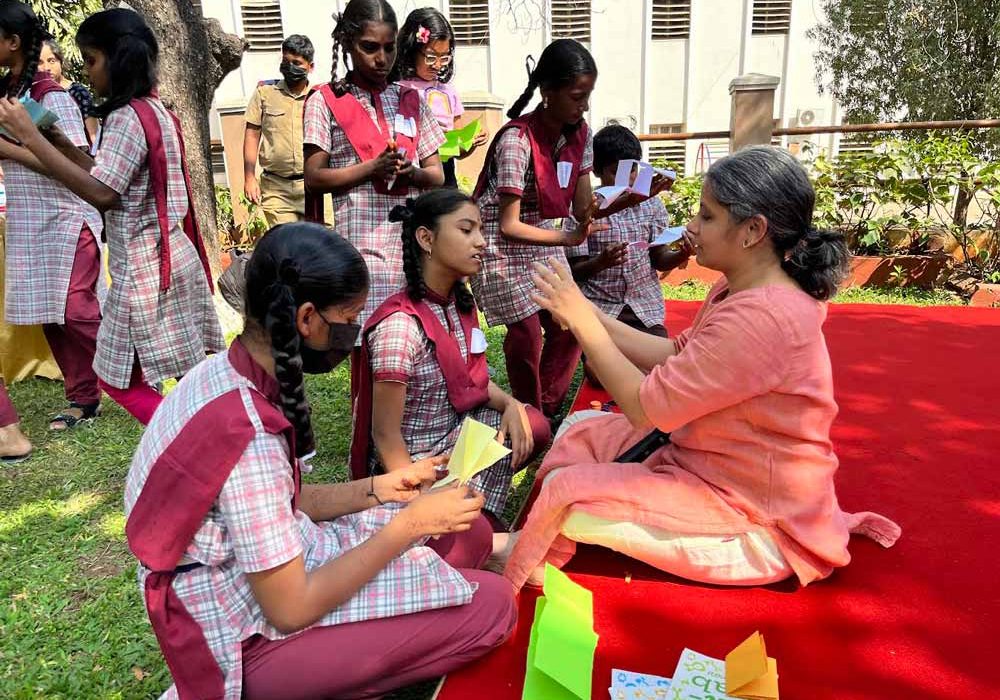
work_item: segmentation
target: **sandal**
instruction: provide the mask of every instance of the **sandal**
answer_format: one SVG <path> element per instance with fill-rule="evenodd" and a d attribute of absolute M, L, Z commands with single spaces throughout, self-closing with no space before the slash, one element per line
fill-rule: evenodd
<path fill-rule="evenodd" d="M 99 403 L 89 404 L 83 404 L 71 402 L 68 408 L 78 410 L 82 413 L 79 417 L 64 411 L 56 416 L 50 421 L 49 428 L 52 431 L 60 432 L 72 429 L 84 422 L 89 422 L 100 415 L 101 411 Z M 57 427 L 58 423 L 62 423 L 64 427 Z"/>
<path fill-rule="evenodd" d="M 31 456 L 33 452 L 29 452 L 21 455 L 16 455 L 4 456 L 0 457 L 0 462 L 6 465 L 10 465 L 17 464 L 28 460 Z"/>

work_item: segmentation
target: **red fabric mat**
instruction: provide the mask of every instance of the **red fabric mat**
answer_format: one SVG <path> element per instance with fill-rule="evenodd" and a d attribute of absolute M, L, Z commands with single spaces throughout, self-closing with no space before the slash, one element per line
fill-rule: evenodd
<path fill-rule="evenodd" d="M 764 634 L 769 654 L 777 658 L 783 699 L 841 700 L 935 698 L 957 700 L 997 697 L 996 631 L 1000 626 L 1000 409 L 1000 312 L 990 309 L 897 307 L 833 305 L 826 328 L 841 411 L 833 436 L 842 463 L 837 488 L 844 510 L 876 510 L 898 521 L 904 533 L 896 546 L 887 550 L 862 537 L 851 540 L 852 563 L 827 579 L 803 589 L 789 583 L 754 589 L 726 589 L 684 582 L 604 549 L 583 548 L 567 569 L 571 577 L 594 592 L 596 630 L 600 636 L 593 678 L 593 698 L 607 698 L 611 667 L 670 676 L 683 646 L 720 657 L 758 628 Z M 521 619 L 515 638 L 489 656 L 447 679 L 439 700 L 518 700 L 521 696 L 527 641 L 537 593 L 526 588 L 520 600 Z M 667 315 L 670 331 L 682 329 L 693 317 L 697 305 L 671 303 Z M 597 395 L 586 386 L 576 401 L 582 409 Z"/>

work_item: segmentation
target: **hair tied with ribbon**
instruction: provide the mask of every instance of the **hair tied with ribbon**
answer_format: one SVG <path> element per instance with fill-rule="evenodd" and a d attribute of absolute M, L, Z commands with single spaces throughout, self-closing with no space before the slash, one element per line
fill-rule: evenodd
<path fill-rule="evenodd" d="M 280 281 L 284 284 L 293 288 L 297 286 L 301 277 L 297 264 L 292 259 L 285 259 L 279 264 L 278 274 Z"/>
<path fill-rule="evenodd" d="M 431 34 L 429 29 L 421 25 L 418 28 L 415 37 L 418 42 L 422 44 L 428 44 L 431 38 Z"/>
<path fill-rule="evenodd" d="M 405 204 L 396 206 L 390 211 L 389 218 L 390 222 L 400 222 L 406 224 L 414 218 L 415 214 L 415 200 L 412 198 L 406 198 Z"/>

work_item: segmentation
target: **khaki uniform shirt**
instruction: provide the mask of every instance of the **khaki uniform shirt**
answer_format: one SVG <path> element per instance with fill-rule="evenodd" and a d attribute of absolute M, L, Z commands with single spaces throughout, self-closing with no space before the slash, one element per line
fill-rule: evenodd
<path fill-rule="evenodd" d="M 246 110 L 246 123 L 261 128 L 261 142 L 259 154 L 259 164 L 264 171 L 286 178 L 302 175 L 304 170 L 303 155 L 303 114 L 305 102 L 309 94 L 308 88 L 297 97 L 291 94 L 284 80 L 275 83 L 260 85 L 251 97 Z"/>

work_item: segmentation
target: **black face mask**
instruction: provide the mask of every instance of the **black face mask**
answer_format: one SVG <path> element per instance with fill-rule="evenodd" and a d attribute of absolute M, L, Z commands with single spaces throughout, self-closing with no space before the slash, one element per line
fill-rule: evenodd
<path fill-rule="evenodd" d="M 335 322 L 329 322 L 320 314 L 321 319 L 327 324 L 329 329 L 328 340 L 328 348 L 321 350 L 309 347 L 304 341 L 300 345 L 300 353 L 303 364 L 303 372 L 309 374 L 325 374 L 330 372 L 350 355 L 360 332 L 361 326 L 357 324 Z"/>
<path fill-rule="evenodd" d="M 293 64 L 288 61 L 282 61 L 279 69 L 286 82 L 292 84 L 296 84 L 305 81 L 308 77 L 308 72 L 306 68 Z"/>

